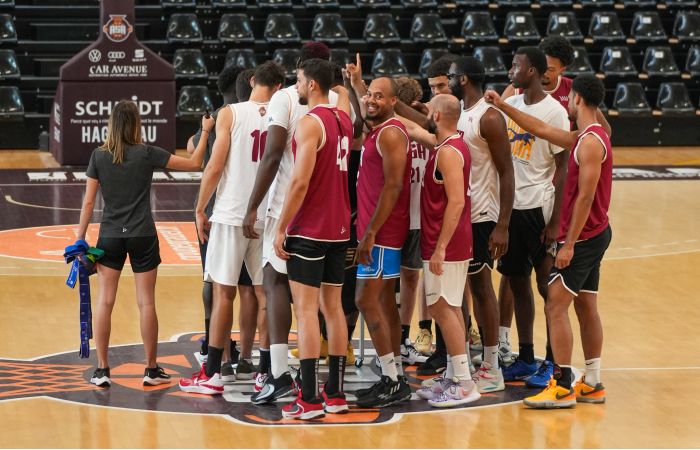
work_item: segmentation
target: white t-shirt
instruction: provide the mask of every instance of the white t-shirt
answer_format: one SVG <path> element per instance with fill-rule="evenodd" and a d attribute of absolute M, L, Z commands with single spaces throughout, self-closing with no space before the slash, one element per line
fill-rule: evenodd
<path fill-rule="evenodd" d="M 522 210 L 542 207 L 553 198 L 555 188 L 552 182 L 556 167 L 554 156 L 564 150 L 563 149 L 533 135 L 526 132 L 507 116 L 506 121 L 511 148 L 515 179 L 515 194 L 514 209 Z M 568 131 L 570 127 L 567 112 L 559 102 L 549 95 L 536 104 L 526 105 L 524 101 L 524 94 L 508 97 L 506 102 L 521 111 L 538 118 L 552 126 Z"/>
<path fill-rule="evenodd" d="M 269 105 L 266 129 L 273 124 L 287 129 L 287 141 L 277 174 L 269 190 L 267 208 L 267 216 L 278 219 L 281 213 L 285 198 L 289 185 L 294 164 L 294 157 L 292 151 L 292 142 L 298 121 L 309 111 L 308 106 L 299 104 L 299 96 L 295 86 L 290 86 L 275 93 L 272 97 Z M 337 105 L 338 96 L 335 92 L 329 91 L 329 100 L 332 105 Z"/>
<path fill-rule="evenodd" d="M 410 181 L 411 182 L 410 205 L 410 230 L 419 230 L 421 227 L 420 212 L 420 197 L 422 181 L 425 174 L 425 167 L 427 163 L 429 155 L 429 150 L 416 142 L 411 140 L 409 143 L 409 147 L 412 154 L 412 165 Z"/>

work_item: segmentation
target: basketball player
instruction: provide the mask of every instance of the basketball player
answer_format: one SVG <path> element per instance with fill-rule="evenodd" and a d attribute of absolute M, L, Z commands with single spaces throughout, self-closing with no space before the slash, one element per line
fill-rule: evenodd
<path fill-rule="evenodd" d="M 542 393 L 524 400 L 527 407 L 554 408 L 574 406 L 576 402 L 601 403 L 605 402 L 605 390 L 600 380 L 600 358 L 602 347 L 602 326 L 597 309 L 597 296 L 600 274 L 600 263 L 610 243 L 612 235 L 607 214 L 611 197 L 613 157 L 612 148 L 606 126 L 598 123 L 598 105 L 602 102 L 605 92 L 602 82 L 592 75 L 581 75 L 574 79 L 569 99 L 569 117 L 577 123 L 578 131 L 566 132 L 550 126 L 507 105 L 502 105 L 495 93 L 487 92 L 487 99 L 493 102 L 525 129 L 560 146 L 572 148 L 570 160 L 555 263 L 549 279 L 546 312 L 555 361 L 560 370 L 554 372 L 556 377 Z M 573 301 L 581 327 L 581 337 L 586 364 L 585 376 L 572 388 L 571 356 L 573 344 L 571 327 L 568 317 L 568 308 Z"/>
<path fill-rule="evenodd" d="M 313 58 L 301 64 L 297 73 L 297 89 L 300 104 L 309 106 L 309 111 L 298 123 L 294 138 L 295 164 L 278 224 L 274 246 L 277 256 L 286 261 L 298 327 L 301 374 L 301 396 L 281 410 L 284 418 L 310 419 L 324 415 L 324 409 L 331 414 L 349 410 L 342 388 L 348 337 L 341 301 L 346 246 L 350 236 L 350 208 L 347 181 L 347 160 L 353 128 L 349 115 L 350 104 L 347 93 L 338 101 L 338 107 L 329 106 L 328 94 L 334 78 L 331 62 Z M 316 373 L 320 350 L 319 309 L 323 312 L 328 334 L 329 357 L 329 377 L 319 398 Z"/>
<path fill-rule="evenodd" d="M 498 269 L 501 274 L 507 277 L 513 294 L 519 343 L 519 356 L 512 364 L 503 368 L 504 381 L 524 380 L 534 374 L 538 368 L 534 358 L 533 330 L 535 310 L 530 278 L 531 272 L 535 269 L 539 294 L 546 300 L 547 283 L 552 261 L 546 254 L 553 253 L 559 225 L 559 216 L 562 202 L 568 156 L 568 150 L 553 144 L 524 130 L 516 123 L 509 119 L 507 123 L 515 175 L 515 200 L 509 228 L 509 249 L 499 261 Z M 541 79 L 547 68 L 546 54 L 535 47 L 521 47 L 515 53 L 509 77 L 514 86 L 522 90 L 521 94 L 509 98 L 505 101 L 519 110 L 538 117 L 552 126 L 565 130 L 570 128 L 567 111 L 553 98 L 543 91 Z"/>
<path fill-rule="evenodd" d="M 183 391 L 205 394 L 222 394 L 223 388 L 220 372 L 224 341 L 231 327 L 232 307 L 243 261 L 248 270 L 256 290 L 256 296 L 264 303 L 264 293 L 262 287 L 262 246 L 260 242 L 243 237 L 242 224 L 245 207 L 253 185 L 252 173 L 257 170 L 264 146 L 263 130 L 270 98 L 280 87 L 284 80 L 284 68 L 273 62 L 269 61 L 257 67 L 254 76 L 255 84 L 249 101 L 232 105 L 219 111 L 217 122 L 217 135 L 211 158 L 202 179 L 196 213 L 200 240 L 207 239 L 203 230 L 210 228 L 209 245 L 207 251 L 205 278 L 213 282 L 213 302 L 208 359 L 199 372 L 190 378 L 180 380 L 180 387 Z M 217 197 L 210 223 L 203 211 L 215 188 Z M 262 230 L 262 221 L 258 226 Z"/>
<path fill-rule="evenodd" d="M 260 234 L 254 229 L 258 220 L 265 220 L 263 247 L 264 286 L 267 298 L 266 309 L 270 342 L 270 377 L 261 373 L 256 380 L 255 393 L 251 398 L 251 403 L 258 404 L 272 402 L 295 391 L 294 381 L 289 371 L 288 356 L 288 338 L 292 320 L 291 303 L 291 294 L 287 277 L 286 262 L 275 255 L 273 244 L 277 224 L 288 187 L 294 163 L 292 142 L 297 123 L 308 111 L 308 106 L 299 104 L 296 86 L 292 85 L 277 92 L 272 98 L 268 109 L 267 136 L 264 155 L 257 173 L 243 223 L 243 232 L 248 239 L 260 239 Z M 323 43 L 309 42 L 302 46 L 298 64 L 314 58 L 329 60 L 331 51 Z M 330 104 L 337 104 L 337 94 L 331 91 L 329 95 Z M 268 204 L 263 203 L 270 190 Z M 262 204 L 265 214 L 258 213 Z"/>

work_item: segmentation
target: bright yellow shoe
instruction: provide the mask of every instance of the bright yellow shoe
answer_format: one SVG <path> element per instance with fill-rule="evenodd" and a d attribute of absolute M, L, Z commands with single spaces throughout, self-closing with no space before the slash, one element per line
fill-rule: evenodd
<path fill-rule="evenodd" d="M 328 357 L 328 341 L 321 336 L 320 339 L 320 357 L 319 359 Z M 299 359 L 299 350 L 300 349 L 296 348 L 291 350 L 291 355 L 295 358 Z"/>
<path fill-rule="evenodd" d="M 356 358 L 355 359 L 354 349 L 351 342 L 349 341 L 348 343 L 346 355 L 346 366 L 350 366 L 355 364 Z M 323 364 L 328 365 L 329 363 L 329 359 L 327 355 L 323 361 Z"/>
<path fill-rule="evenodd" d="M 429 330 L 425 329 L 420 329 L 414 343 L 414 348 L 420 353 L 426 355 L 430 355 L 432 348 L 432 334 Z"/>
<path fill-rule="evenodd" d="M 575 384 L 574 389 L 577 402 L 588 403 L 605 403 L 605 389 L 602 383 L 598 383 L 595 387 L 593 387 L 585 383 L 583 378 Z"/>
<path fill-rule="evenodd" d="M 536 395 L 525 399 L 523 401 L 525 405 L 532 408 L 549 409 L 574 407 L 576 404 L 576 396 L 573 389 L 567 389 L 557 384 L 556 380 L 551 378 L 547 386 L 543 391 Z"/>

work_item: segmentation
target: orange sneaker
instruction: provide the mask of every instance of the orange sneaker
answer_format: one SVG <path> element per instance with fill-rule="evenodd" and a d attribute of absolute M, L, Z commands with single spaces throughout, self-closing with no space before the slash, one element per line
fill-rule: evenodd
<path fill-rule="evenodd" d="M 526 398 L 523 401 L 525 405 L 532 408 L 549 409 L 574 407 L 576 404 L 576 397 L 574 389 L 566 389 L 565 387 L 559 386 L 554 378 L 551 378 L 546 388 L 541 392 L 534 396 Z"/>
<path fill-rule="evenodd" d="M 574 389 L 577 402 L 590 403 L 605 403 L 605 389 L 602 383 L 598 383 L 595 387 L 593 387 L 585 383 L 583 378 L 575 384 Z"/>

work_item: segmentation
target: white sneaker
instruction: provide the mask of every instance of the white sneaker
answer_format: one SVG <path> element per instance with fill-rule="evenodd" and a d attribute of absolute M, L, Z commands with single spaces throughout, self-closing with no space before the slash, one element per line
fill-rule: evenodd
<path fill-rule="evenodd" d="M 199 351 L 195 352 L 194 351 L 194 355 L 199 364 L 199 366 L 203 365 L 207 362 L 208 356 L 207 354 L 203 354 Z"/>
<path fill-rule="evenodd" d="M 431 407 L 446 408 L 457 406 L 473 402 L 479 400 L 481 396 L 476 385 L 474 384 L 472 380 L 463 380 L 456 382 L 453 380 L 448 380 L 449 384 L 446 388 L 445 391 L 436 398 L 427 401 Z"/>
<path fill-rule="evenodd" d="M 451 381 L 443 377 L 438 377 L 434 379 L 434 382 L 429 386 L 423 386 L 416 391 L 417 396 L 423 399 L 427 400 L 431 400 L 435 399 L 441 395 L 449 385 L 450 385 Z"/>
<path fill-rule="evenodd" d="M 401 359 L 403 364 L 414 365 L 420 363 L 424 363 L 428 358 L 417 351 L 413 345 L 408 344 L 404 345 L 401 345 L 400 351 L 401 353 Z"/>
<path fill-rule="evenodd" d="M 507 365 L 513 363 L 516 359 L 512 352 L 511 345 L 509 341 L 499 341 L 499 350 L 498 348 L 500 362 L 501 361 Z"/>
<path fill-rule="evenodd" d="M 259 373 L 259 372 L 255 374 L 255 380 L 254 391 L 256 392 L 260 392 L 267 381 L 269 377 L 267 373 Z"/>
<path fill-rule="evenodd" d="M 475 377 L 479 393 L 487 393 L 501 391 L 505 390 L 504 378 L 500 369 L 492 368 L 487 362 L 483 362 L 476 374 Z"/>

